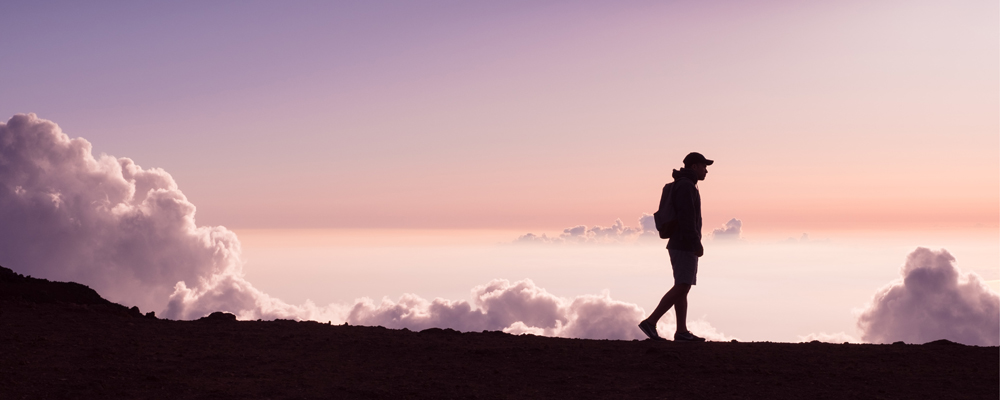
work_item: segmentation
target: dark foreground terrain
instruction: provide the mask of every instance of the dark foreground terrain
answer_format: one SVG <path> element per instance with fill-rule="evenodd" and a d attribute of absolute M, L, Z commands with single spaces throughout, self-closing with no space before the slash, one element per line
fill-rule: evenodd
<path fill-rule="evenodd" d="M 942 342 L 920 345 L 872 345 L 709 342 L 701 344 L 667 342 L 582 340 L 510 335 L 498 332 L 466 333 L 436 329 L 421 332 L 291 321 L 237 321 L 227 314 L 218 314 L 196 321 L 165 321 L 107 301 L 83 285 L 26 278 L 0 268 L 0 399 L 154 398 L 288 398 L 620 398 L 723 399 L 727 398 L 848 399 L 1000 399 L 1000 352 L 997 347 L 974 347 Z"/>

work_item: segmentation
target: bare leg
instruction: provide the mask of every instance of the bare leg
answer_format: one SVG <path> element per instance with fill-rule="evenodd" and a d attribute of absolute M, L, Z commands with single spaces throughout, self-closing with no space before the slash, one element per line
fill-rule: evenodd
<path fill-rule="evenodd" d="M 686 324 L 687 306 L 687 292 L 683 296 L 675 302 L 676 324 L 676 332 L 687 332 Z"/>
<path fill-rule="evenodd" d="M 679 283 L 675 283 L 675 285 L 664 295 L 656 308 L 646 320 L 654 324 L 673 306 L 677 305 L 678 321 L 678 327 L 684 325 L 686 330 L 686 322 L 681 317 L 680 302 L 683 302 L 683 314 L 686 319 L 687 303 L 686 298 L 691 286 L 686 284 Z"/>

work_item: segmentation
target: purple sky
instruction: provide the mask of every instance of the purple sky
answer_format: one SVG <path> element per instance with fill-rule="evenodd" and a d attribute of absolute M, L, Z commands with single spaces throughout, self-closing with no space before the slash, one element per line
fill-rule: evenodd
<path fill-rule="evenodd" d="M 31 111 L 94 143 L 95 152 L 130 157 L 144 167 L 160 167 L 171 173 L 198 209 L 199 222 L 245 228 L 360 227 L 552 229 L 624 219 L 630 222 L 651 208 L 659 186 L 687 151 L 699 150 L 718 160 L 706 185 L 706 220 L 716 226 L 735 216 L 768 229 L 881 229 L 997 227 L 1000 184 L 997 5 L 992 2 L 913 1 L 809 3 L 773 2 L 417 2 L 358 2 L 22 3 L 4 6 L 9 19 L 0 29 L 2 53 L 0 115 Z M 928 182 L 946 182 L 951 190 L 928 190 Z M 782 182 L 761 191 L 763 182 Z"/>

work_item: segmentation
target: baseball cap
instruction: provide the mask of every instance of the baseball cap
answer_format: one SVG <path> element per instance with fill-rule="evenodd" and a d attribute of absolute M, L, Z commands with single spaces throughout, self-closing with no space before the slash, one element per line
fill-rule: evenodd
<path fill-rule="evenodd" d="M 697 152 L 690 152 L 683 160 L 683 164 L 688 165 L 702 163 L 708 165 L 712 165 L 714 162 L 714 160 L 710 160 L 701 154 Z"/>

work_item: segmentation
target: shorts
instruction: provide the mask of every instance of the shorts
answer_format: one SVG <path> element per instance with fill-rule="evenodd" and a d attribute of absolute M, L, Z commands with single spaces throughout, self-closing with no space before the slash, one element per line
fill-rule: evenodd
<path fill-rule="evenodd" d="M 698 267 L 698 257 L 695 252 L 682 250 L 668 249 L 674 277 L 675 283 L 680 283 L 692 285 L 696 285 L 696 278 Z"/>

